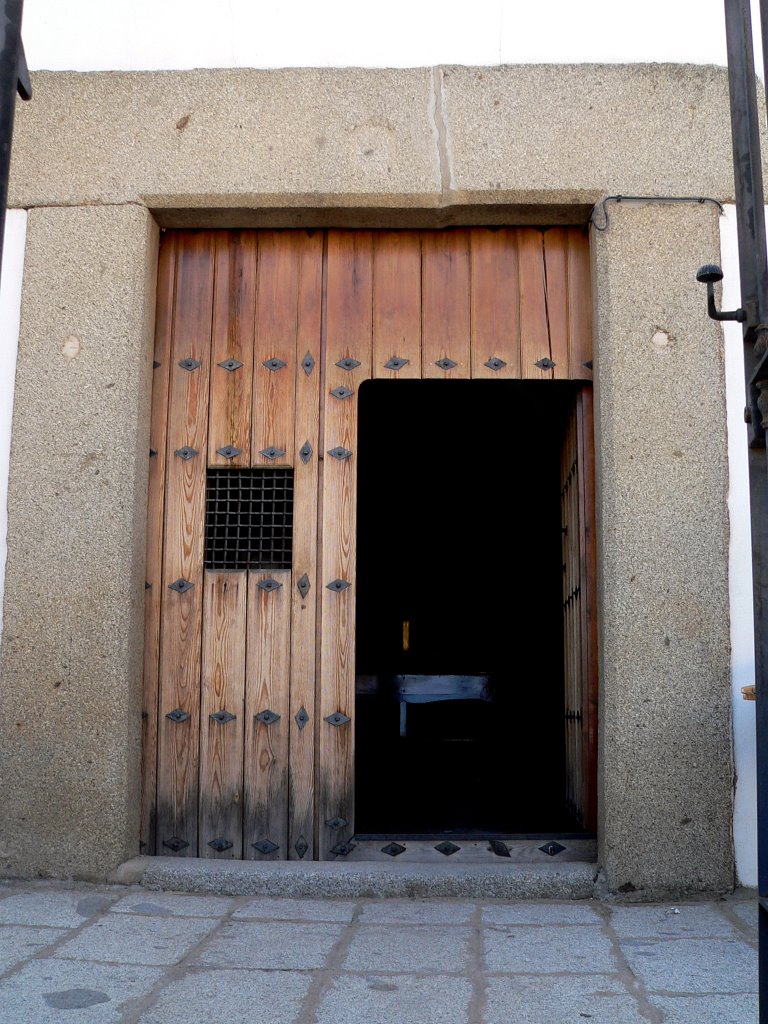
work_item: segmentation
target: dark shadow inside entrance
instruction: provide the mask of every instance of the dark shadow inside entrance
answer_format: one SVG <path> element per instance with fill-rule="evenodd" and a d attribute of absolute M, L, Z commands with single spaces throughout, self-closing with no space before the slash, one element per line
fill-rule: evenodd
<path fill-rule="evenodd" d="M 477 381 L 368 381 L 360 389 L 356 643 L 356 833 L 360 835 L 564 834 L 581 831 L 565 807 L 560 448 L 566 419 L 576 391 L 570 382 Z"/>

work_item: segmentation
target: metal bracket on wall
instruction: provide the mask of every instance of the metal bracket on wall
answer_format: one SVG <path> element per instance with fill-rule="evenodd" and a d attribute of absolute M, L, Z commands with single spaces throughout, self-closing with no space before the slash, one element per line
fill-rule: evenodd
<path fill-rule="evenodd" d="M 349 458 L 352 454 L 352 452 L 340 446 L 338 446 L 328 451 L 328 452 L 333 458 L 341 461 Z"/>
<path fill-rule="evenodd" d="M 346 856 L 354 849 L 356 845 L 353 839 L 351 839 L 346 842 L 343 842 L 336 845 L 331 849 L 331 853 L 337 856 Z"/>
<path fill-rule="evenodd" d="M 302 445 L 302 446 L 298 453 L 303 464 L 307 464 L 311 458 L 313 451 L 312 447 L 308 440 Z"/>
<path fill-rule="evenodd" d="M 191 447 L 186 446 L 176 450 L 175 455 L 185 461 L 192 459 L 199 454 L 197 450 Z"/>
<path fill-rule="evenodd" d="M 228 445 L 216 450 L 218 451 L 216 452 L 227 459 L 231 459 L 243 453 L 240 449 L 232 445 Z"/>
<path fill-rule="evenodd" d="M 324 720 L 331 725 L 337 727 L 346 724 L 351 721 L 350 717 L 340 711 L 338 711 L 325 717 Z"/>
<path fill-rule="evenodd" d="M 166 713 L 165 717 L 176 723 L 180 723 L 190 719 L 190 714 L 179 708 L 173 709 L 173 711 Z"/>
<path fill-rule="evenodd" d="M 178 852 L 183 849 L 189 846 L 188 842 L 178 837 L 174 836 L 167 840 L 164 840 L 162 845 L 170 849 L 174 852 Z"/>
<path fill-rule="evenodd" d="M 261 450 L 259 453 L 269 460 L 274 460 L 285 455 L 285 451 L 274 446 Z"/>
<path fill-rule="evenodd" d="M 342 369 L 349 371 L 353 370 L 361 365 L 359 361 L 351 357 L 346 357 L 336 362 L 336 366 Z"/>
<path fill-rule="evenodd" d="M 269 854 L 279 850 L 279 845 L 267 839 L 264 839 L 251 844 L 254 849 L 263 854 Z"/>
<path fill-rule="evenodd" d="M 459 846 L 449 841 L 443 841 L 435 846 L 434 849 L 445 856 L 451 856 L 460 850 Z"/>
<path fill-rule="evenodd" d="M 223 852 L 233 847 L 233 843 L 225 838 L 223 837 L 219 837 L 208 842 L 207 845 L 217 852 Z"/>
<path fill-rule="evenodd" d="M 191 582 L 182 578 L 180 578 L 169 585 L 169 588 L 179 593 L 185 593 L 193 588 L 194 584 Z"/>
<path fill-rule="evenodd" d="M 310 375 L 313 370 L 315 365 L 315 361 L 313 357 L 309 351 L 308 351 L 301 363 L 301 365 L 306 375 Z"/>
<path fill-rule="evenodd" d="M 444 370 L 449 370 L 455 367 L 457 363 L 449 358 L 443 358 L 435 362 L 435 365 Z"/>
<path fill-rule="evenodd" d="M 220 367 L 230 372 L 232 372 L 242 367 L 244 365 L 238 360 L 233 358 L 229 358 L 217 364 Z"/>
<path fill-rule="evenodd" d="M 255 719 L 267 725 L 270 725 L 280 720 L 281 715 L 269 709 L 265 709 L 265 710 L 255 715 Z"/>
<path fill-rule="evenodd" d="M 262 365 L 267 369 L 273 372 L 275 372 L 283 368 L 287 365 L 284 361 L 275 357 L 267 360 L 263 361 Z"/>
<path fill-rule="evenodd" d="M 302 706 L 294 717 L 299 729 L 302 731 L 309 721 L 309 715 L 304 707 Z"/>
<path fill-rule="evenodd" d="M 384 364 L 385 368 L 396 371 L 407 365 L 410 361 L 409 359 L 395 356 L 393 357 Z"/>
<path fill-rule="evenodd" d="M 330 391 L 331 395 L 339 400 L 343 400 L 352 396 L 353 392 L 352 390 L 343 386 L 338 386 Z"/>
<path fill-rule="evenodd" d="M 541 369 L 554 369 L 556 365 L 550 358 L 545 357 L 535 362 L 535 366 Z"/>
<path fill-rule="evenodd" d="M 178 365 L 183 369 L 190 372 L 196 369 L 201 365 L 200 361 L 193 358 L 186 358 L 179 361 Z"/>
<path fill-rule="evenodd" d="M 564 851 L 567 848 L 555 841 L 551 841 L 538 848 L 542 852 L 550 856 L 554 856 Z"/>
<path fill-rule="evenodd" d="M 406 847 L 395 842 L 392 842 L 381 848 L 381 852 L 393 857 L 398 856 L 406 851 Z"/>
<path fill-rule="evenodd" d="M 266 592 L 270 593 L 282 587 L 282 583 L 270 577 L 258 582 L 256 587 Z"/>
<path fill-rule="evenodd" d="M 305 599 L 311 588 L 311 584 L 308 576 L 305 572 L 297 583 L 297 588 L 304 599 Z"/>
<path fill-rule="evenodd" d="M 300 859 L 303 859 L 309 847 L 308 842 L 302 834 L 297 841 L 294 846 L 294 848 Z"/>
<path fill-rule="evenodd" d="M 508 847 L 503 841 L 492 839 L 489 842 L 489 848 L 495 855 L 509 858 L 511 855 Z"/>
<path fill-rule="evenodd" d="M 326 585 L 327 589 L 337 592 L 341 592 L 352 586 L 348 581 L 338 578 Z"/>
<path fill-rule="evenodd" d="M 224 709 L 223 709 L 215 713 L 211 713 L 209 716 L 211 720 L 216 721 L 220 726 L 236 720 L 236 715 L 233 714 Z"/>
<path fill-rule="evenodd" d="M 488 368 L 496 371 L 504 368 L 507 364 L 505 361 L 497 357 L 492 357 L 487 360 L 484 365 Z"/>

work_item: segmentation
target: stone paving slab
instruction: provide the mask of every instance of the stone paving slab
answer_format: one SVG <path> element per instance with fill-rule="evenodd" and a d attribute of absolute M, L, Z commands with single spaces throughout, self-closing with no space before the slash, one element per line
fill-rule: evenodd
<path fill-rule="evenodd" d="M 757 963 L 754 898 L 735 897 L 665 905 L 621 905 L 593 900 L 503 900 L 460 898 L 356 898 L 207 895 L 148 891 L 139 887 L 0 883 L 0 1021 L 16 1024 L 189 1024 L 220 1020 L 232 1024 L 384 1024 L 614 1024 L 757 1024 Z"/>

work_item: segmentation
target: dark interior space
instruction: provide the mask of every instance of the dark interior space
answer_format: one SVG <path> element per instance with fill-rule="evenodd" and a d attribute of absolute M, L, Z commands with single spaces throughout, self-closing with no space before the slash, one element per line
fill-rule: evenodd
<path fill-rule="evenodd" d="M 560 445 L 575 386 L 566 381 L 367 381 L 359 390 L 356 717 L 356 829 L 358 836 L 552 835 L 580 831 L 565 809 Z"/>

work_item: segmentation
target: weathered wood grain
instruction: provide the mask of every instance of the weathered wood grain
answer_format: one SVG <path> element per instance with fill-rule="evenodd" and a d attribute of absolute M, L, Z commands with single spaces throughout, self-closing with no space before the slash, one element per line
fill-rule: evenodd
<path fill-rule="evenodd" d="M 324 412 L 322 526 L 322 567 L 319 583 L 321 610 L 318 789 L 319 849 L 321 859 L 333 858 L 333 850 L 354 832 L 355 599 L 357 432 L 358 420 L 357 387 L 371 375 L 372 330 L 372 233 L 331 231 L 327 242 L 326 369 L 323 392 Z M 330 393 L 340 385 L 354 391 L 352 396 L 341 400 Z M 339 712 L 351 720 L 336 727 L 324 719 Z M 339 460 L 327 452 L 340 447 L 353 454 Z M 335 364 L 345 359 L 354 359 L 359 365 L 349 371 Z M 349 585 L 338 591 L 327 588 L 335 579 Z M 326 822 L 340 818 L 348 824 L 332 829 Z"/>
<path fill-rule="evenodd" d="M 296 351 L 299 278 L 299 240 L 304 232 L 282 231 L 261 231 L 259 235 L 253 393 L 253 428 L 252 465 L 291 465 L 293 459 Z M 260 453 L 275 449 L 285 454 L 271 457 Z"/>
<path fill-rule="evenodd" d="M 544 253 L 542 232 L 534 229 L 518 229 L 518 240 L 520 304 L 521 374 L 523 379 L 553 379 L 553 370 L 535 365 L 542 360 L 552 360 L 552 353 L 547 323 Z"/>
<path fill-rule="evenodd" d="M 377 378 L 394 379 L 420 378 L 422 372 L 421 359 L 421 233 L 413 231 L 376 232 L 373 238 L 373 354 L 372 375 Z M 398 366 L 389 369 L 386 364 L 398 359 Z"/>
<path fill-rule="evenodd" d="M 470 231 L 471 253 L 471 377 L 476 378 L 499 379 L 520 379 L 520 317 L 519 274 L 517 250 L 517 233 L 515 229 L 494 230 L 478 228 Z M 494 359 L 507 364 L 496 368 L 485 364 Z"/>
<path fill-rule="evenodd" d="M 197 855 L 199 734 L 205 482 L 208 420 L 213 282 L 213 235 L 209 232 L 194 232 L 186 236 L 178 261 L 170 374 L 170 395 L 167 446 L 165 531 L 161 607 L 160 694 L 158 725 L 158 851 L 166 855 Z M 193 586 L 182 594 L 170 589 L 169 585 L 181 578 Z M 174 454 L 183 447 L 193 447 L 200 455 L 186 460 Z M 180 723 L 167 718 L 167 714 L 177 709 L 190 716 Z M 178 364 L 189 358 L 200 364 L 189 371 Z"/>
<path fill-rule="evenodd" d="M 570 378 L 589 380 L 593 379 L 592 298 L 589 238 L 581 229 L 571 229 L 568 236 L 568 300 L 569 322 Z"/>
<path fill-rule="evenodd" d="M 451 379 L 467 378 L 470 374 L 470 278 L 469 231 L 464 228 L 450 231 L 424 232 L 422 238 L 422 361 L 424 378 Z M 443 369 L 435 364 L 445 358 L 456 364 L 452 369 Z"/>
<path fill-rule="evenodd" d="M 247 859 L 286 859 L 288 830 L 288 783 L 291 571 L 250 571 L 248 575 L 247 642 L 246 668 L 244 789 L 245 793 L 243 855 Z M 273 844 L 278 848 L 268 853 L 260 852 L 253 844 L 262 842 Z M 280 585 L 276 590 L 264 590 L 258 586 L 269 578 Z M 266 712 L 279 716 L 277 720 L 265 722 L 256 717 Z"/>
<path fill-rule="evenodd" d="M 213 313 L 208 462 L 210 466 L 249 466 L 251 462 L 251 418 L 254 342 L 254 318 L 256 285 L 257 235 L 254 231 L 234 232 L 216 232 L 215 245 L 215 277 Z M 239 449 L 241 454 L 229 458 L 219 450 L 229 446 Z M 241 363 L 239 367 L 228 369 L 225 364 L 232 360 Z"/>
<path fill-rule="evenodd" d="M 242 857 L 244 702 L 246 639 L 247 575 L 243 572 L 221 572 L 207 571 L 204 577 L 200 769 L 200 857 L 230 859 Z M 233 845 L 221 851 L 209 844 L 222 840 Z M 211 716 L 226 711 L 233 719 L 221 722 Z"/>
<path fill-rule="evenodd" d="M 314 838 L 315 754 L 316 610 L 318 590 L 318 471 L 322 455 L 319 428 L 323 236 L 318 232 L 303 237 L 298 244 L 299 275 L 298 308 L 294 366 L 296 407 L 293 453 L 294 475 L 293 582 L 291 589 L 291 646 L 289 732 L 289 804 L 288 859 L 313 860 L 315 850 Z M 301 363 L 308 351 L 316 363 L 311 373 L 306 373 Z M 296 585 L 306 575 L 311 590 L 304 596 Z M 312 450 L 306 461 L 298 454 L 307 443 Z"/>
<path fill-rule="evenodd" d="M 160 634 L 162 583 L 163 532 L 165 497 L 166 438 L 168 417 L 168 400 L 177 250 L 177 237 L 175 233 L 162 235 L 159 254 L 152 403 L 151 409 L 148 496 L 143 682 L 142 743 L 143 773 L 140 836 L 140 851 L 145 854 L 156 854 L 157 755 Z"/>

